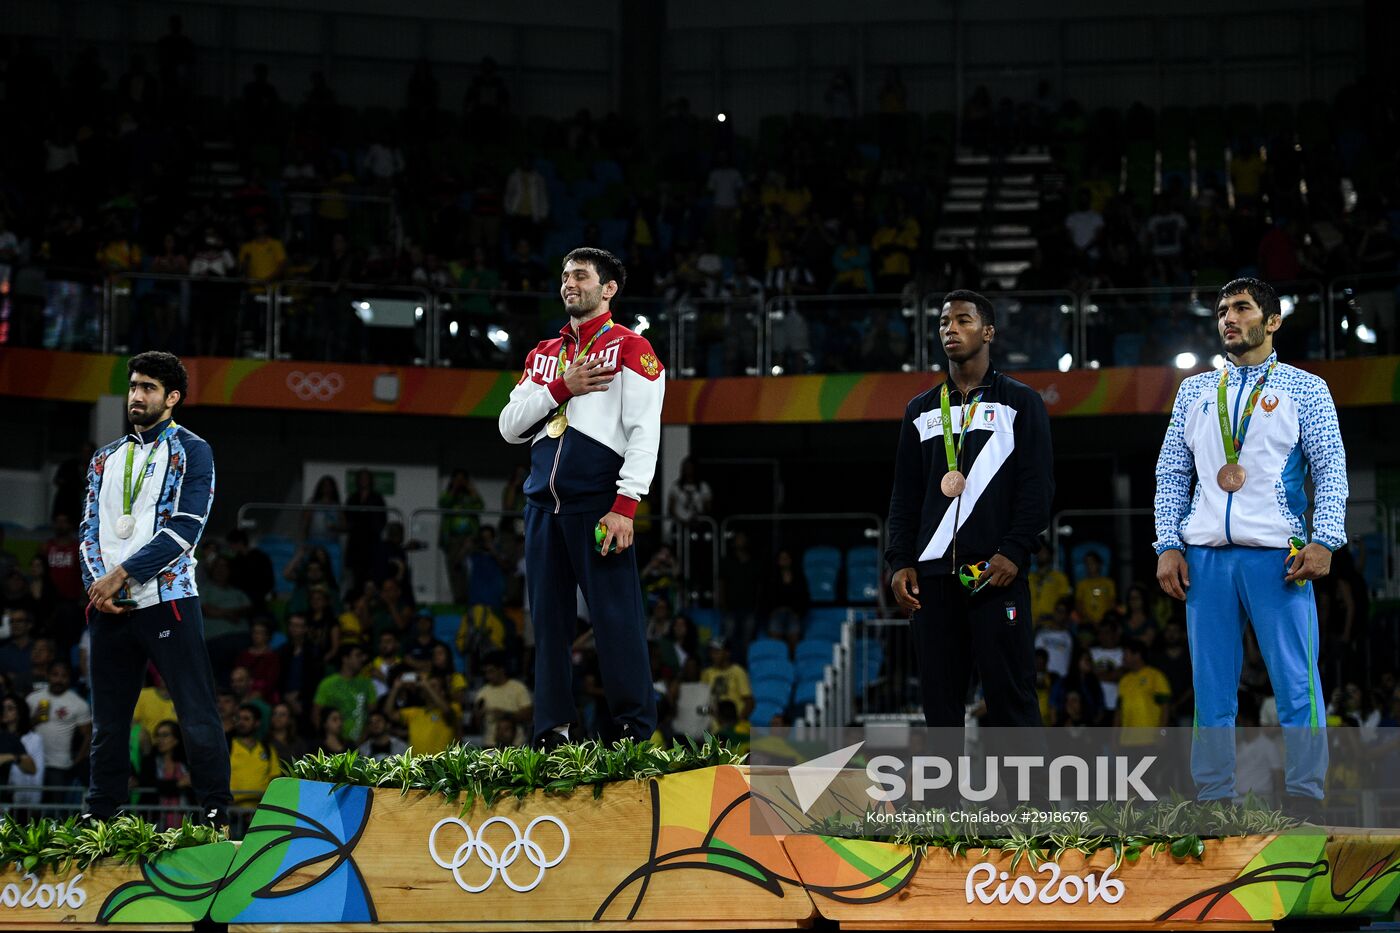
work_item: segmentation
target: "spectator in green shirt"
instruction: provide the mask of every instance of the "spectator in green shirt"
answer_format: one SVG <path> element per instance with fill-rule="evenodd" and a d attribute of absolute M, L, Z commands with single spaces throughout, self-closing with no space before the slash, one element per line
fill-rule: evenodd
<path fill-rule="evenodd" d="M 317 688 L 314 699 L 314 712 L 318 726 L 327 710 L 338 710 L 342 718 L 342 738 L 351 745 L 358 745 L 364 732 L 368 716 L 378 699 L 373 680 L 361 673 L 368 659 L 365 649 L 358 644 L 343 645 L 337 656 L 339 672 L 325 677 Z"/>

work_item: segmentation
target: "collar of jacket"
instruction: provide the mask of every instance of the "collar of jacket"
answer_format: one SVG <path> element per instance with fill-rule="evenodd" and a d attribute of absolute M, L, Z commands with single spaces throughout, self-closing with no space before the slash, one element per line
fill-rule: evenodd
<path fill-rule="evenodd" d="M 1247 378 L 1262 370 L 1278 360 L 1278 355 L 1275 349 L 1268 357 L 1259 363 L 1253 366 L 1241 367 L 1234 363 L 1226 356 L 1225 365 L 1228 370 L 1233 369 L 1240 373 L 1242 378 Z"/>
<path fill-rule="evenodd" d="M 166 418 L 145 431 L 135 432 L 127 436 L 137 438 L 143 444 L 148 444 L 155 440 L 160 434 L 171 422 L 172 418 Z"/>
<path fill-rule="evenodd" d="M 990 363 L 988 369 L 978 386 L 974 386 L 972 390 L 981 389 L 990 389 L 998 373 Z M 945 379 L 945 384 L 949 387 L 950 398 L 957 396 L 961 398 L 962 392 L 952 379 L 950 374 Z"/>
<path fill-rule="evenodd" d="M 602 314 L 582 324 L 576 339 L 578 345 L 586 344 L 604 325 L 612 319 L 611 311 Z M 560 334 L 567 339 L 574 337 L 574 330 L 572 320 L 561 327 Z"/>

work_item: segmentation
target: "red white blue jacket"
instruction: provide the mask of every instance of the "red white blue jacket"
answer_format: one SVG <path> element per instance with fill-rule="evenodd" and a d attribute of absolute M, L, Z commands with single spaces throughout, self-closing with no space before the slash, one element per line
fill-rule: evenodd
<path fill-rule="evenodd" d="M 531 469 L 523 491 L 531 503 L 556 513 L 595 513 L 600 517 L 610 510 L 632 518 L 654 475 L 660 439 L 660 419 L 665 387 L 665 371 L 648 339 L 616 323 L 592 344 L 587 359 L 601 358 L 616 376 L 604 391 L 571 397 L 560 372 L 559 354 L 564 347 L 572 367 L 574 354 L 612 320 L 608 313 L 585 323 L 576 337 L 570 324 L 562 328 L 559 337 L 541 342 L 527 357 L 523 374 L 499 417 L 499 430 L 508 443 L 531 443 Z M 549 438 L 544 427 L 559 405 L 567 400 L 568 427 L 560 438 Z"/>
<path fill-rule="evenodd" d="M 197 594 L 194 551 L 206 524 L 214 496 L 215 470 L 209 444 L 181 425 L 155 448 L 131 512 L 136 523 L 133 535 L 125 540 L 116 535 L 116 522 L 122 514 L 125 464 L 128 445 L 134 445 L 132 485 L 169 420 L 138 434 L 131 434 L 97 451 L 89 467 L 84 514 L 80 527 L 80 555 L 85 588 L 120 564 L 130 577 L 126 590 L 139 609 Z"/>

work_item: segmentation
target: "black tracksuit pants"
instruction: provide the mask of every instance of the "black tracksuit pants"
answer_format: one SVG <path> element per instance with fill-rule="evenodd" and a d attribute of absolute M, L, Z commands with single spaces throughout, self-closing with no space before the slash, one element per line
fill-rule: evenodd
<path fill-rule="evenodd" d="M 578 621 L 577 592 L 581 587 L 594 631 L 603 691 L 610 711 L 615 739 L 625 726 L 637 740 L 649 739 L 657 727 L 657 714 L 635 547 L 601 556 L 595 549 L 594 530 L 601 515 L 592 513 L 556 514 L 531 504 L 525 508 L 526 573 L 536 644 L 534 714 L 534 734 L 538 737 L 557 726 L 577 721 L 573 684 L 572 648 Z"/>
<path fill-rule="evenodd" d="M 1035 685 L 1034 635 L 1028 582 L 1021 573 L 1008 588 L 986 587 L 974 596 L 952 573 L 918 576 L 920 608 L 911 619 L 926 725 L 936 727 L 963 727 L 965 720 L 965 703 L 974 669 L 979 676 L 988 710 L 982 724 L 990 727 L 1042 725 Z"/>
<path fill-rule="evenodd" d="M 148 661 L 154 663 L 170 694 L 180 726 L 196 801 L 204 810 L 230 806 L 230 756 L 218 709 L 213 675 L 205 642 L 201 607 L 197 597 L 188 597 L 121 614 L 98 614 L 91 622 L 90 676 L 92 691 L 93 732 L 88 810 L 100 818 L 108 818 L 129 799 L 130 735 L 135 705 L 143 685 Z"/>

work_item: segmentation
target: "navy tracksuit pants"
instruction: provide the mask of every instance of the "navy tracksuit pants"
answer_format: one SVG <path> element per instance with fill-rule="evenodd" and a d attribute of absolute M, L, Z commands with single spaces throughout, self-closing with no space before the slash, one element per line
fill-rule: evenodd
<path fill-rule="evenodd" d="M 577 631 L 577 590 L 581 587 L 595 635 L 603 690 L 611 713 L 614 739 L 625 726 L 639 740 L 650 738 L 656 727 L 657 715 L 645 628 L 645 618 L 635 548 L 602 556 L 595 549 L 594 530 L 601 515 L 590 512 L 559 515 L 531 504 L 525 508 L 526 574 L 536 642 L 534 716 L 534 734 L 539 737 L 555 727 L 577 721 L 573 684 L 572 647 Z"/>
<path fill-rule="evenodd" d="M 108 818 L 129 799 L 130 737 L 134 708 L 143 685 L 148 661 L 154 663 L 170 694 L 180 726 L 196 800 L 205 810 L 230 806 L 230 756 L 218 709 L 213 675 L 205 642 L 202 614 L 198 597 L 188 597 L 120 614 L 96 614 L 91 623 L 90 671 L 93 729 L 88 810 L 100 818 Z"/>

